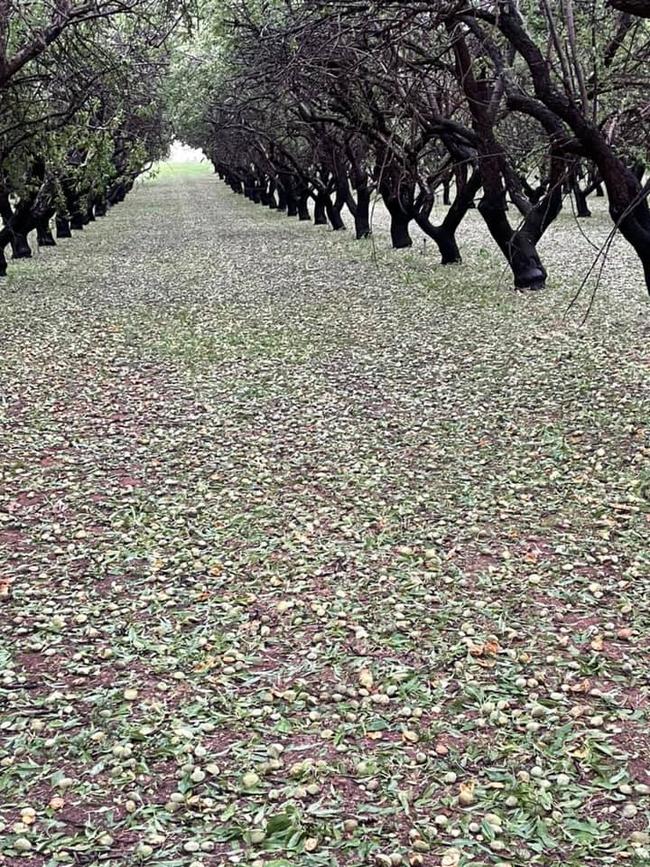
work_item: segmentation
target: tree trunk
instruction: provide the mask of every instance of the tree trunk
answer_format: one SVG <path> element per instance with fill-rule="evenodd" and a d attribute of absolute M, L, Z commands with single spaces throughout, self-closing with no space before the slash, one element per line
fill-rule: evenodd
<path fill-rule="evenodd" d="M 330 197 L 325 193 L 319 193 L 315 196 L 314 219 L 314 225 L 328 225 L 326 199 Z"/>
<path fill-rule="evenodd" d="M 72 235 L 69 220 L 65 217 L 58 215 L 55 220 L 56 226 L 57 238 L 61 239 L 70 238 Z"/>
<path fill-rule="evenodd" d="M 354 215 L 356 239 L 359 240 L 370 237 L 371 233 L 370 216 L 371 193 L 368 189 L 361 188 L 357 190 L 357 196 L 356 207 Z"/>
<path fill-rule="evenodd" d="M 469 181 L 466 175 L 463 183 L 456 186 L 456 194 L 442 223 L 438 226 L 434 226 L 429 219 L 434 198 L 430 196 L 416 202 L 415 219 L 421 229 L 435 241 L 441 256 L 441 264 L 445 265 L 458 263 L 462 261 L 461 255 L 455 237 L 457 229 L 468 210 L 473 205 L 474 197 L 482 184 L 479 170 L 475 168 Z"/>
<path fill-rule="evenodd" d="M 461 255 L 456 240 L 454 230 L 444 225 L 438 226 L 432 225 L 428 218 L 416 216 L 416 221 L 421 230 L 431 238 L 433 239 L 437 246 L 441 256 L 441 264 L 445 265 L 459 263 L 462 261 Z"/>
<path fill-rule="evenodd" d="M 271 180 L 268 185 L 267 192 L 267 206 L 272 210 L 277 210 L 276 190 L 276 186 L 275 181 Z"/>
<path fill-rule="evenodd" d="M 26 259 L 32 257 L 32 252 L 27 239 L 26 235 L 13 229 L 10 243 L 12 250 L 12 258 L 17 259 Z"/>
<path fill-rule="evenodd" d="M 20 201 L 15 210 L 13 220 L 10 226 L 11 237 L 10 242 L 12 249 L 12 255 L 14 259 L 22 259 L 31 258 L 32 252 L 27 239 L 28 234 L 33 227 L 34 223 L 31 213 L 30 203 Z"/>
<path fill-rule="evenodd" d="M 40 247 L 51 247 L 56 246 L 56 242 L 51 231 L 50 224 L 50 216 L 45 216 L 37 221 L 37 242 Z"/>
<path fill-rule="evenodd" d="M 286 199 L 287 207 L 287 217 L 294 217 L 298 216 L 298 204 L 296 199 L 292 193 L 287 193 Z"/>
<path fill-rule="evenodd" d="M 468 181 L 468 167 L 466 163 L 460 163 L 454 167 L 453 172 L 456 184 L 457 194 L 460 193 L 463 197 Z M 467 205 L 468 210 L 475 208 L 474 200 L 472 196 Z M 444 204 L 450 204 L 447 200 Z M 473 194 L 476 195 L 476 189 Z"/>
<path fill-rule="evenodd" d="M 574 170 L 570 178 L 569 186 L 573 195 L 576 206 L 576 216 L 579 218 L 587 218 L 591 217 L 591 212 L 588 206 L 587 195 L 580 185 L 579 179 L 577 175 L 577 170 Z"/>
<path fill-rule="evenodd" d="M 646 286 L 650 293 L 650 210 L 647 200 L 644 199 L 626 216 L 621 219 L 612 211 L 612 217 L 619 226 L 621 233 L 634 249 L 642 263 Z"/>
<path fill-rule="evenodd" d="M 439 227 L 439 231 L 435 240 L 441 256 L 441 264 L 444 265 L 460 263 L 462 259 L 457 243 L 454 231 L 444 225 Z"/>
<path fill-rule="evenodd" d="M 409 230 L 409 226 L 411 221 L 411 216 L 405 212 L 398 200 L 394 199 L 385 200 L 391 219 L 390 230 L 393 249 L 402 249 L 411 247 L 413 243 Z"/>
<path fill-rule="evenodd" d="M 5 254 L 5 249 L 9 241 L 9 233 L 5 226 L 5 228 L 0 229 L 0 278 L 5 277 L 7 273 L 8 263 Z"/>
<path fill-rule="evenodd" d="M 298 216 L 300 221 L 305 222 L 311 221 L 311 217 L 308 203 L 309 195 L 306 191 L 305 193 L 301 194 L 298 200 Z"/>
<path fill-rule="evenodd" d="M 340 205 L 336 205 L 331 201 L 331 197 L 328 196 L 325 205 L 326 212 L 333 231 L 344 230 L 346 227 L 341 215 L 342 203 Z"/>
<path fill-rule="evenodd" d="M 28 234 L 35 226 L 35 221 L 32 212 L 33 200 L 34 199 L 20 200 L 16 206 L 15 210 L 9 210 L 5 216 L 3 213 L 3 219 L 7 220 L 9 213 L 11 214 L 6 225 L 9 235 L 9 241 L 12 251 L 12 258 L 17 259 L 31 258 L 32 252 L 27 239 Z"/>
<path fill-rule="evenodd" d="M 514 232 L 511 227 L 506 216 L 503 201 L 491 201 L 485 194 L 478 208 L 490 232 L 506 259 L 513 273 L 515 289 L 540 289 L 544 287 L 547 275 L 539 257 L 534 242 L 522 231 Z"/>
<path fill-rule="evenodd" d="M 592 216 L 591 212 L 588 206 L 587 198 L 583 191 L 577 183 L 573 188 L 573 192 L 576 205 L 576 215 L 580 218 L 588 218 Z"/>

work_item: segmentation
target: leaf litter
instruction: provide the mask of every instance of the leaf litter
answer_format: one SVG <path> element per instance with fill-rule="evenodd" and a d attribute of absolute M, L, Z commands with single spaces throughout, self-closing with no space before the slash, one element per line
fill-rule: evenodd
<path fill-rule="evenodd" d="M 556 282 L 540 296 L 515 296 L 503 290 L 503 272 L 474 213 L 460 231 L 466 265 L 442 269 L 418 247 L 402 255 L 387 250 L 385 218 L 378 213 L 374 248 L 261 210 L 223 190 L 210 174 L 166 172 L 94 228 L 16 268 L 4 298 L 2 378 L 2 484 L 0 496 L 0 864 L 268 865 L 572 865 L 641 864 L 650 858 L 648 737 L 649 409 L 646 302 L 625 249 L 610 262 L 587 325 L 563 315 L 575 286 L 576 245 L 569 216 L 555 224 L 543 253 Z M 604 234 L 607 219 L 596 213 L 588 231 Z"/>

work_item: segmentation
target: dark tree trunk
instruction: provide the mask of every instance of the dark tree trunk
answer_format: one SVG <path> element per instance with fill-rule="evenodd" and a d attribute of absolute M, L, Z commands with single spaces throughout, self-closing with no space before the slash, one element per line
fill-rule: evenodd
<path fill-rule="evenodd" d="M 72 237 L 72 234 L 69 220 L 65 217 L 58 215 L 55 220 L 56 226 L 57 238 L 62 239 L 68 238 Z"/>
<path fill-rule="evenodd" d="M 315 197 L 314 218 L 314 225 L 328 225 L 327 210 L 326 200 L 330 197 L 325 193 L 317 193 Z"/>
<path fill-rule="evenodd" d="M 344 230 L 346 227 L 341 214 L 343 202 L 336 204 L 332 202 L 331 197 L 328 196 L 325 205 L 326 213 L 333 230 L 334 231 Z"/>
<path fill-rule="evenodd" d="M 464 196 L 464 192 L 468 182 L 468 165 L 464 162 L 454 166 L 453 170 L 457 191 L 462 196 Z M 467 204 L 467 209 L 472 209 L 475 207 L 473 195 Z M 445 204 L 450 204 L 449 201 L 445 201 Z"/>
<path fill-rule="evenodd" d="M 254 203 L 259 203 L 260 201 L 259 193 L 255 179 L 251 176 L 248 176 L 244 183 L 244 193 L 247 198 Z"/>
<path fill-rule="evenodd" d="M 281 212 L 286 211 L 287 207 L 287 196 L 284 188 L 279 184 L 277 189 L 278 195 L 277 210 Z"/>
<path fill-rule="evenodd" d="M 104 196 L 101 196 L 96 199 L 94 209 L 96 219 L 97 218 L 101 218 L 106 216 L 107 212 L 107 205 L 106 200 Z"/>
<path fill-rule="evenodd" d="M 50 215 L 46 215 L 38 220 L 36 225 L 37 233 L 37 242 L 40 247 L 51 247 L 56 246 L 56 242 L 53 236 L 50 226 Z"/>
<path fill-rule="evenodd" d="M 462 259 L 455 237 L 455 231 L 449 226 L 442 225 L 438 226 L 434 226 L 427 218 L 423 218 L 416 216 L 416 221 L 423 232 L 433 239 L 437 246 L 441 257 L 441 264 L 445 265 L 459 263 Z"/>
<path fill-rule="evenodd" d="M 429 219 L 433 202 L 433 196 L 425 197 L 422 202 L 419 196 L 415 208 L 415 219 L 421 229 L 435 241 L 441 256 L 441 264 L 445 265 L 457 263 L 462 261 L 455 235 L 457 229 L 473 201 L 481 185 L 480 172 L 475 168 L 472 177 L 461 185 L 457 185 L 455 197 L 443 221 L 440 226 L 434 226 Z"/>
<path fill-rule="evenodd" d="M 588 206 L 587 197 L 578 184 L 573 189 L 576 206 L 576 216 L 580 218 L 588 218 L 592 216 L 591 212 Z"/>
<path fill-rule="evenodd" d="M 385 199 L 386 206 L 391 218 L 390 229 L 392 244 L 393 248 L 400 249 L 411 247 L 413 243 L 409 230 L 411 220 L 411 216 L 405 212 L 399 200 L 393 198 Z"/>
<path fill-rule="evenodd" d="M 75 231 L 79 231 L 83 230 L 85 222 L 83 212 L 77 210 L 72 213 L 70 220 L 70 228 Z"/>
<path fill-rule="evenodd" d="M 305 192 L 300 195 L 298 202 L 298 212 L 299 220 L 303 222 L 311 221 L 311 218 L 308 202 L 309 198 L 309 194 Z"/>
<path fill-rule="evenodd" d="M 27 240 L 26 235 L 14 229 L 12 233 L 11 241 L 10 242 L 12 250 L 12 257 L 15 259 L 24 259 L 32 257 L 32 251 Z"/>
<path fill-rule="evenodd" d="M 89 205 L 85 214 L 85 223 L 95 222 L 95 215 L 94 204 L 92 201 Z"/>
<path fill-rule="evenodd" d="M 619 226 L 621 233 L 634 249 L 642 263 L 646 286 L 650 293 L 650 210 L 647 200 L 643 199 L 627 216 L 621 218 L 616 212 L 612 212 L 612 217 Z"/>
<path fill-rule="evenodd" d="M 346 200 L 349 212 L 353 215 L 355 226 L 355 236 L 358 241 L 368 237 L 372 234 L 371 219 L 370 215 L 372 194 L 367 170 L 364 163 L 354 149 L 350 147 L 348 154 L 351 170 L 350 179 L 352 189 L 357 198 L 353 195 L 348 184 L 347 189 Z"/>
<path fill-rule="evenodd" d="M 591 217 L 591 212 L 588 206 L 587 198 L 587 194 L 580 185 L 579 172 L 576 168 L 571 174 L 569 181 L 569 186 L 574 198 L 576 209 L 576 216 L 580 218 L 587 218 Z"/>
<path fill-rule="evenodd" d="M 356 239 L 360 240 L 371 236 L 370 213 L 371 195 L 367 188 L 362 188 L 357 191 L 357 200 L 354 215 Z"/>
<path fill-rule="evenodd" d="M 515 289 L 540 289 L 544 287 L 547 275 L 537 252 L 535 245 L 526 235 L 523 231 L 513 232 L 505 213 L 505 196 L 501 197 L 496 201 L 485 195 L 479 205 L 479 210 L 490 232 L 509 264 L 513 274 Z"/>
<path fill-rule="evenodd" d="M 451 205 L 450 190 L 450 180 L 448 177 L 443 180 L 442 184 L 443 188 L 443 203 L 446 207 Z"/>
<path fill-rule="evenodd" d="M 286 199 L 287 201 L 287 217 L 294 217 L 298 216 L 298 202 L 293 193 L 287 193 Z"/>
<path fill-rule="evenodd" d="M 596 196 L 600 198 L 604 197 L 604 191 L 603 187 L 601 183 L 597 183 L 595 187 Z"/>
<path fill-rule="evenodd" d="M 334 231 L 345 230 L 346 226 L 342 217 L 342 212 L 345 205 L 350 196 L 350 189 L 346 174 L 340 173 L 337 183 L 336 195 L 333 204 L 326 206 L 328 217 Z"/>
<path fill-rule="evenodd" d="M 12 251 L 12 258 L 17 259 L 31 258 L 32 252 L 27 239 L 28 234 L 35 226 L 35 221 L 32 211 L 34 199 L 20 200 L 14 210 L 9 203 L 8 196 L 5 196 L 1 206 L 3 218 L 7 235 Z"/>
<path fill-rule="evenodd" d="M 5 227 L 0 228 L 0 232 L 4 233 L 3 237 L 5 237 L 5 246 L 9 241 L 9 231 L 8 227 L 12 224 L 14 216 L 13 210 L 8 193 L 0 190 L 0 217 Z"/>
<path fill-rule="evenodd" d="M 124 201 L 128 192 L 132 189 L 133 181 L 121 180 L 114 183 L 107 196 L 109 204 L 114 205 L 118 204 Z M 73 211 L 74 198 L 70 197 L 68 200 L 68 210 Z"/>
<path fill-rule="evenodd" d="M 0 229 L 0 277 L 6 277 L 8 265 L 4 250 L 9 242 L 9 232 L 6 227 Z"/>
<path fill-rule="evenodd" d="M 445 265 L 458 263 L 462 261 L 461 255 L 457 243 L 454 232 L 443 225 L 435 239 L 441 256 L 441 264 Z"/>
<path fill-rule="evenodd" d="M 31 258 L 32 252 L 27 239 L 29 233 L 35 224 L 31 208 L 33 201 L 20 201 L 15 210 L 13 220 L 10 226 L 12 254 L 14 259 L 20 259 Z"/>

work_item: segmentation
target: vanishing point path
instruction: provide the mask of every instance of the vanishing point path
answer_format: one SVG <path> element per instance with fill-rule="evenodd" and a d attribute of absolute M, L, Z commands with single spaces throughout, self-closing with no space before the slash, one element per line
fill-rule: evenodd
<path fill-rule="evenodd" d="M 602 865 L 644 862 L 649 853 L 649 495 L 647 305 L 631 271 L 608 271 L 585 327 L 579 323 L 588 299 L 562 318 L 575 286 L 551 286 L 544 295 L 521 297 L 504 291 L 500 263 L 480 246 L 464 268 L 441 269 L 421 246 L 402 256 L 387 251 L 379 214 L 376 248 L 290 221 L 231 195 L 206 169 L 166 170 L 102 220 L 32 263 L 18 263 L 1 293 L 0 684 L 0 865 L 306 865 Z M 561 261 L 565 217 L 560 219 L 545 254 L 561 277 L 574 271 Z M 482 232 L 476 218 L 463 231 Z M 589 231 L 606 231 L 596 216 Z"/>

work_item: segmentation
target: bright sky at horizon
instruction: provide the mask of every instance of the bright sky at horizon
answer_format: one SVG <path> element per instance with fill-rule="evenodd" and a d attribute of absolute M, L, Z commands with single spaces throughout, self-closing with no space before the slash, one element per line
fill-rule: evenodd
<path fill-rule="evenodd" d="M 200 162 L 205 159 L 204 154 L 199 150 L 191 147 L 179 141 L 174 141 L 171 147 L 168 161 L 174 163 Z"/>

